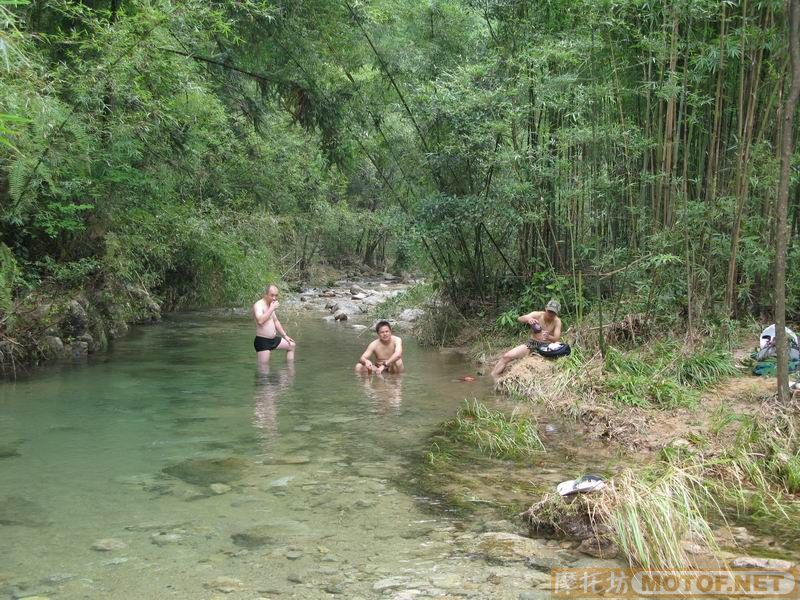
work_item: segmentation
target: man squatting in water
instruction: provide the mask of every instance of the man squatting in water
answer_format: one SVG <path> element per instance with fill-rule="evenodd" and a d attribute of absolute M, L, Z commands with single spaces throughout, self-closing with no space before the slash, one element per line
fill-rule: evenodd
<path fill-rule="evenodd" d="M 370 343 L 355 366 L 356 372 L 362 374 L 381 374 L 385 372 L 394 373 L 400 373 L 404 370 L 402 358 L 402 341 L 400 337 L 392 335 L 390 323 L 384 320 L 378 322 L 375 329 L 378 338 Z M 375 363 L 370 359 L 374 353 Z"/>

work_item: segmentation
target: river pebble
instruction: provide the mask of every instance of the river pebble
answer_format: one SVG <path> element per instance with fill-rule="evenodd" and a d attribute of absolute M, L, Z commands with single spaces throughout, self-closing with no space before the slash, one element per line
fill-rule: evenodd
<path fill-rule="evenodd" d="M 408 577 L 398 576 L 379 580 L 373 584 L 373 591 L 380 592 L 396 588 L 404 587 L 409 580 Z"/>
<path fill-rule="evenodd" d="M 220 576 L 213 580 L 204 584 L 204 587 L 211 590 L 227 593 L 235 592 L 244 588 L 244 584 L 238 579 L 232 577 Z"/>
<path fill-rule="evenodd" d="M 91 548 L 96 551 L 105 552 L 124 549 L 127 548 L 127 544 L 120 540 L 113 538 L 106 538 L 97 540 L 92 544 Z"/>
<path fill-rule="evenodd" d="M 151 542 L 158 546 L 163 546 L 180 543 L 183 539 L 182 536 L 176 533 L 158 533 L 151 535 Z"/>

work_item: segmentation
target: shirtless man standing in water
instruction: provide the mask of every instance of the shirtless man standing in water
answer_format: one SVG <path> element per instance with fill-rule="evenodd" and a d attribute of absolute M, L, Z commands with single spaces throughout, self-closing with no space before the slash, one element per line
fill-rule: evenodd
<path fill-rule="evenodd" d="M 398 374 L 403 372 L 404 368 L 402 358 L 402 341 L 400 337 L 392 335 L 391 325 L 386 321 L 379 321 L 376 326 L 377 339 L 370 343 L 355 366 L 356 372 L 360 374 L 381 374 L 385 372 Z M 375 364 L 370 358 L 375 354 Z"/>
<path fill-rule="evenodd" d="M 278 297 L 278 288 L 274 285 L 270 285 L 264 297 L 253 305 L 253 312 L 257 327 L 254 345 L 259 365 L 267 365 L 272 351 L 276 349 L 287 350 L 287 361 L 293 361 L 296 342 L 287 335 L 277 316 L 276 312 L 279 306 Z"/>

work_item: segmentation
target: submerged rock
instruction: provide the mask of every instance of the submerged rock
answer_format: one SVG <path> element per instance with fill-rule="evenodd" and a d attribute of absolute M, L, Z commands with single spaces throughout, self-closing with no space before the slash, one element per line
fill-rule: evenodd
<path fill-rule="evenodd" d="M 219 459 L 190 459 L 162 469 L 164 473 L 180 479 L 188 483 L 201 486 L 209 486 L 215 483 L 230 483 L 241 479 L 248 464 L 246 460 L 234 457 Z"/>
<path fill-rule="evenodd" d="M 176 533 L 171 533 L 159 532 L 151 535 L 151 542 L 156 545 L 161 547 L 172 544 L 180 543 L 183 539 L 182 536 Z"/>
<path fill-rule="evenodd" d="M 743 556 L 736 558 L 730 562 L 730 566 L 734 568 L 741 568 L 765 570 L 788 570 L 793 568 L 795 564 L 789 561 L 779 559 Z"/>
<path fill-rule="evenodd" d="M 490 564 L 505 564 L 525 561 L 530 557 L 540 555 L 544 547 L 542 543 L 538 540 L 510 533 L 496 532 L 492 532 L 479 535 L 478 550 Z"/>
<path fill-rule="evenodd" d="M 309 529 L 307 525 L 298 521 L 288 520 L 265 524 L 260 524 L 242 531 L 235 533 L 231 536 L 233 542 L 238 546 L 250 549 L 273 544 L 279 540 L 284 540 L 289 537 L 302 536 L 309 534 Z"/>
<path fill-rule="evenodd" d="M 293 480 L 295 477 L 291 475 L 287 476 L 276 479 L 269 482 L 268 487 L 270 490 L 279 489 L 284 489 L 288 487 L 289 482 Z"/>
<path fill-rule="evenodd" d="M 275 531 L 272 527 L 262 525 L 249 529 L 245 531 L 233 534 L 231 537 L 234 543 L 238 546 L 246 548 L 256 548 L 274 543 L 275 537 Z"/>
<path fill-rule="evenodd" d="M 13 496 L 0 497 L 0 525 L 11 526 L 43 527 L 49 524 L 46 511 L 36 503 L 23 497 Z"/>
<path fill-rule="evenodd" d="M 9 445 L 0 445 L 0 459 L 4 458 L 8 458 L 20 456 L 19 452 L 17 447 Z"/>
<path fill-rule="evenodd" d="M 210 484 L 210 488 L 213 493 L 217 495 L 221 495 L 231 491 L 231 487 L 225 484 L 219 483 Z"/>
<path fill-rule="evenodd" d="M 587 538 L 582 541 L 577 550 L 587 555 L 602 559 L 611 559 L 617 556 L 619 552 L 619 548 L 613 541 L 603 538 Z"/>
<path fill-rule="evenodd" d="M 119 539 L 112 538 L 106 538 L 97 540 L 92 544 L 91 548 L 96 551 L 104 552 L 125 549 L 128 545 Z"/>
<path fill-rule="evenodd" d="M 54 586 L 60 585 L 76 578 L 76 575 L 69 573 L 56 573 L 41 579 L 40 582 L 45 585 Z"/>
<path fill-rule="evenodd" d="M 310 457 L 306 455 L 285 455 L 278 457 L 265 459 L 263 463 L 267 465 L 301 465 L 310 463 L 311 461 Z M 309 431 L 311 430 L 310 426 L 298 426 L 294 431 Z"/>
<path fill-rule="evenodd" d="M 240 580 L 230 577 L 222 576 L 204 584 L 204 586 L 208 589 L 225 593 L 229 593 L 241 590 L 245 586 Z"/>

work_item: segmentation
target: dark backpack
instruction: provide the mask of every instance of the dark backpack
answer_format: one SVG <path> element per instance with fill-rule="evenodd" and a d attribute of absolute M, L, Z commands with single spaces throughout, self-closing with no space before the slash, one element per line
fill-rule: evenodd
<path fill-rule="evenodd" d="M 557 358 L 569 355 L 571 353 L 571 349 L 569 345 L 565 343 L 561 342 L 559 347 L 554 349 L 550 349 L 546 346 L 543 346 L 536 349 L 537 353 L 544 357 L 549 358 Z"/>

